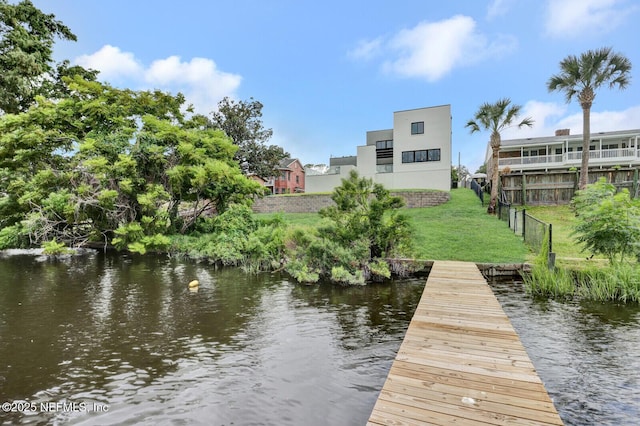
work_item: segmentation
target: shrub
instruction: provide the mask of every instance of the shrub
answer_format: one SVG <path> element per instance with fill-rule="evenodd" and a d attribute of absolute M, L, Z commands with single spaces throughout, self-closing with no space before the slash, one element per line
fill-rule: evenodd
<path fill-rule="evenodd" d="M 598 182 L 577 193 L 572 202 L 579 219 L 573 234 L 577 237 L 577 241 L 592 253 L 605 255 L 611 264 L 621 262 L 630 254 L 637 254 L 640 250 L 640 207 L 638 201 L 631 199 L 628 190 L 624 189 L 617 193 L 614 185 L 608 183 L 602 177 Z"/>
<path fill-rule="evenodd" d="M 43 250 L 43 254 L 47 255 L 54 256 L 73 253 L 74 250 L 67 248 L 64 243 L 59 243 L 54 240 L 50 241 L 44 242 L 42 246 Z"/>
<path fill-rule="evenodd" d="M 302 283 L 316 283 L 319 279 L 319 273 L 309 268 L 307 264 L 302 261 L 298 259 L 293 259 L 286 263 L 285 271 L 289 273 L 293 278 Z"/>
<path fill-rule="evenodd" d="M 27 247 L 29 243 L 27 231 L 23 228 L 21 224 L 14 224 L 14 225 L 5 227 L 0 230 L 0 250 L 12 248 L 23 248 Z"/>
<path fill-rule="evenodd" d="M 353 274 L 346 268 L 342 266 L 335 266 L 331 268 L 331 272 L 330 276 L 331 280 L 338 283 L 363 285 L 365 283 L 364 273 L 360 270 L 356 270 Z"/>
<path fill-rule="evenodd" d="M 295 264 L 287 268 L 302 276 L 305 271 L 312 271 L 322 277 L 336 282 L 352 284 L 361 284 L 372 278 L 376 279 L 389 278 L 391 274 L 388 266 L 381 258 L 389 256 L 410 254 L 411 244 L 411 228 L 407 217 L 398 211 L 404 204 L 401 198 L 392 196 L 382 185 L 373 183 L 371 179 L 357 177 L 357 172 L 352 171 L 347 179 L 343 179 L 342 184 L 333 191 L 332 198 L 336 205 L 321 210 L 320 214 L 325 220 L 315 231 L 297 229 L 290 233 L 286 243 L 288 260 Z M 307 268 L 303 269 L 297 262 L 302 262 Z"/>

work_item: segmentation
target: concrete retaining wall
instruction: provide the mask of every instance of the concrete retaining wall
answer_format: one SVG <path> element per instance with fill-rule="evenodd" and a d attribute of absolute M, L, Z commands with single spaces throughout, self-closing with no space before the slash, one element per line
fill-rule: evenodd
<path fill-rule="evenodd" d="M 257 213 L 274 213 L 278 212 L 293 213 L 316 213 L 322 208 L 335 205 L 329 194 L 305 194 L 303 195 L 279 195 L 269 196 L 256 200 L 253 206 L 253 211 Z M 408 192 L 395 191 L 390 194 L 402 197 L 405 201 L 407 208 L 427 207 L 439 205 L 447 202 L 450 198 L 450 193 L 442 191 Z"/>

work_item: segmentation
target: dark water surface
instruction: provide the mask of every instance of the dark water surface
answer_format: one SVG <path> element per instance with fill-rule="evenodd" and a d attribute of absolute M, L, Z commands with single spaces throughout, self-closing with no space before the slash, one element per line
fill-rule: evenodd
<path fill-rule="evenodd" d="M 126 257 L 95 254 L 54 262 L 29 254 L 0 257 L 0 402 L 13 402 L 12 410 L 22 408 L 20 400 L 35 404 L 35 411 L 0 413 L 0 417 L 6 424 L 199 424 L 206 425 L 255 424 L 292 425 L 350 425 L 365 424 L 423 290 L 424 278 L 390 284 L 345 288 L 330 285 L 308 286 L 295 285 L 279 274 L 247 275 L 236 269 L 217 270 L 209 265 L 155 257 Z M 187 283 L 196 277 L 201 283 L 197 294 L 189 291 Z"/>
<path fill-rule="evenodd" d="M 517 332 L 547 390 L 566 425 L 640 425 L 640 307 L 636 304 L 627 305 L 593 302 L 559 302 L 532 298 L 525 295 L 522 283 L 493 282 L 491 286 Z"/>
<path fill-rule="evenodd" d="M 296 285 L 280 274 L 247 275 L 236 269 L 217 270 L 210 265 L 160 257 L 132 257 L 93 253 L 56 262 L 37 256 L 0 254 L 0 402 L 10 402 L 9 410 L 0 411 L 0 424 L 30 424 L 267 425 L 360 425 L 365 424 L 423 290 L 424 278 L 351 288 L 328 285 L 308 286 Z M 525 296 L 519 283 L 492 283 L 492 287 L 511 319 L 564 421 L 570 425 L 637 425 L 640 418 L 640 309 L 636 306 L 538 301 Z M 196 278 L 201 282 L 197 294 L 189 291 L 187 283 Z"/>

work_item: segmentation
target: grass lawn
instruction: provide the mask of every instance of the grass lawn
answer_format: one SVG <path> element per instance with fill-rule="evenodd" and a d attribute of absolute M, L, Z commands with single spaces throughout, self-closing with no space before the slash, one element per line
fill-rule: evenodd
<path fill-rule="evenodd" d="M 468 189 L 461 188 L 451 190 L 451 201 L 440 206 L 425 208 L 405 209 L 404 212 L 412 218 L 415 229 L 415 243 L 418 258 L 432 260 L 456 260 L 483 263 L 520 263 L 532 259 L 533 255 L 521 239 L 512 232 L 506 223 L 501 221 L 495 216 L 488 215 L 474 192 Z"/>
<path fill-rule="evenodd" d="M 423 208 L 403 209 L 404 213 L 410 217 L 414 226 L 414 240 L 417 258 L 429 260 L 456 260 L 483 263 L 519 263 L 531 260 L 533 255 L 518 236 L 509 229 L 507 224 L 488 214 L 473 191 L 463 188 L 451 190 L 451 201 L 440 206 Z M 320 220 L 319 214 L 299 213 L 283 214 L 284 219 L 292 225 L 305 226 L 315 226 Z M 270 217 L 274 214 L 260 214 L 259 217 Z"/>
<path fill-rule="evenodd" d="M 577 262 L 587 264 L 587 259 L 591 254 L 583 251 L 581 246 L 575 241 L 575 237 L 571 235 L 573 228 L 577 221 L 577 217 L 568 205 L 554 205 L 550 206 L 529 206 L 525 207 L 528 214 L 553 225 L 553 250 L 556 254 L 556 259 L 559 264 L 564 264 L 575 267 Z M 606 262 L 606 258 L 600 255 L 592 258 L 589 262 Z"/>

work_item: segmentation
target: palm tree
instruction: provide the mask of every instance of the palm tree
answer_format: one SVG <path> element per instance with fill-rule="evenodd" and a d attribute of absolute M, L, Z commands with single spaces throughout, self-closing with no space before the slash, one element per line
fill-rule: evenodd
<path fill-rule="evenodd" d="M 518 116 L 522 107 L 519 105 L 511 105 L 511 100 L 508 98 L 503 98 L 493 104 L 487 103 L 482 104 L 472 119 L 464 126 L 470 129 L 471 133 L 478 132 L 482 130 L 486 130 L 490 131 L 490 145 L 492 149 L 492 155 L 490 169 L 491 194 L 490 201 L 488 208 L 488 213 L 493 214 L 496 212 L 497 199 L 498 195 L 498 165 L 499 153 L 501 142 L 501 131 L 511 126 Z M 527 126 L 532 127 L 533 121 L 530 117 L 524 119 L 517 124 L 518 127 Z"/>
<path fill-rule="evenodd" d="M 548 80 L 547 87 L 549 91 L 563 91 L 568 104 L 575 96 L 583 109 L 583 143 L 581 168 L 579 182 L 579 189 L 584 189 L 588 182 L 588 170 L 590 135 L 590 111 L 598 89 L 607 83 L 610 89 L 617 87 L 622 90 L 629 84 L 630 78 L 631 62 L 623 55 L 613 52 L 609 46 L 594 51 L 590 50 L 578 56 L 570 55 L 560 62 L 560 73 L 554 75 Z"/>

